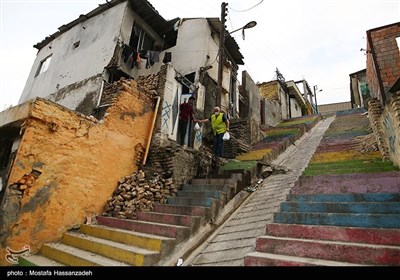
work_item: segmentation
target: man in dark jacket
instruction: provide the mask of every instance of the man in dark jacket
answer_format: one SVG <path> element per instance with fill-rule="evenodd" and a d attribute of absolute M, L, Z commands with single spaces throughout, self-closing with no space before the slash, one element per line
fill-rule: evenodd
<path fill-rule="evenodd" d="M 193 117 L 194 113 L 193 104 L 195 99 L 192 95 L 190 98 L 189 96 L 188 102 L 185 102 L 180 105 L 179 121 L 178 126 L 178 131 L 180 138 L 180 145 L 184 145 L 187 129 L 188 123 L 195 118 Z"/>

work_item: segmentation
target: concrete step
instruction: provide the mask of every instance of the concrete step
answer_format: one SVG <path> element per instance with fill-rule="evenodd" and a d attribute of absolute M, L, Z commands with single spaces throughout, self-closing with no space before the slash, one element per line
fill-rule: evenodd
<path fill-rule="evenodd" d="M 206 191 L 188 190 L 181 190 L 176 193 L 177 197 L 196 198 L 212 198 L 221 200 L 225 205 L 228 201 L 228 194 L 225 192 L 214 190 L 216 191 Z"/>
<path fill-rule="evenodd" d="M 335 175 L 305 176 L 300 176 L 291 191 L 292 194 L 306 194 L 329 193 L 368 193 L 379 192 L 400 193 L 400 172 L 382 172 L 380 173 L 345 174 Z"/>
<path fill-rule="evenodd" d="M 68 266 L 129 266 L 129 264 L 119 261 L 114 260 L 85 250 L 80 249 L 60 243 L 51 243 L 43 245 L 41 249 L 40 254 L 45 257 L 51 259 Z"/>
<path fill-rule="evenodd" d="M 187 215 L 192 216 L 197 216 L 203 218 L 207 218 L 207 216 L 210 216 L 210 210 L 208 207 L 200 206 L 177 205 L 163 204 L 154 204 L 154 211 L 157 212 L 169 214 Z"/>
<path fill-rule="evenodd" d="M 161 252 L 167 251 L 175 245 L 175 239 L 157 235 L 143 233 L 130 231 L 117 228 L 112 228 L 100 225 L 90 225 L 84 224 L 80 227 L 79 231 L 84 234 L 113 241 L 118 242 L 125 244 L 131 245 L 145 249 L 154 251 Z"/>
<path fill-rule="evenodd" d="M 266 235 L 280 237 L 326 240 L 332 240 L 344 242 L 361 243 L 381 245 L 387 245 L 400 246 L 400 229 L 361 228 L 351 227 L 324 226 L 316 225 L 306 225 L 288 224 L 272 223 L 266 225 Z"/>
<path fill-rule="evenodd" d="M 164 224 L 165 223 L 158 223 L 142 221 L 132 220 L 125 220 L 109 217 L 99 216 L 95 219 L 97 219 L 98 224 L 110 227 L 117 228 L 139 232 L 144 233 L 159 235 L 176 239 L 176 242 L 180 242 L 189 237 L 190 235 L 190 228 L 184 226 Z"/>
<path fill-rule="evenodd" d="M 108 258 L 135 266 L 146 266 L 154 264 L 158 262 L 160 258 L 160 253 L 156 251 L 147 250 L 139 247 L 109 240 L 87 235 L 79 232 L 69 231 L 63 235 L 62 240 L 63 244 L 98 254 Z"/>
<path fill-rule="evenodd" d="M 334 174 L 341 174 L 362 173 L 373 173 L 382 172 L 399 171 L 398 167 L 393 166 L 389 165 L 391 166 L 369 166 L 349 167 L 337 168 L 315 169 L 311 169 L 306 168 L 304 171 L 302 175 L 305 176 L 325 175 Z"/>
<path fill-rule="evenodd" d="M 279 212 L 274 214 L 274 222 L 277 223 L 296 224 L 317 225 L 326 225 L 350 227 L 377 228 L 393 228 L 397 229 L 400 228 L 400 214 L 363 214 L 341 213 L 316 213 L 304 212 L 300 213 L 292 212 Z"/>
<path fill-rule="evenodd" d="M 38 254 L 34 255 L 24 256 L 20 256 L 18 259 L 19 266 L 65 266 L 65 265 L 61 263 Z"/>
<path fill-rule="evenodd" d="M 270 236 L 261 236 L 256 239 L 256 251 L 284 255 L 327 260 L 370 265 L 400 265 L 400 246 L 389 246 L 354 243 L 345 243 L 341 242 L 290 238 Z"/>
<path fill-rule="evenodd" d="M 208 185 L 206 184 L 215 185 L 228 185 L 234 188 L 235 190 L 235 194 L 239 192 L 242 188 L 244 184 L 243 179 L 231 178 L 223 178 L 217 177 L 219 178 L 209 178 L 199 179 L 195 178 L 190 181 L 191 185 Z M 240 177 L 242 177 L 242 174 L 240 174 Z"/>
<path fill-rule="evenodd" d="M 336 194 L 290 194 L 287 196 L 287 200 L 293 202 L 400 202 L 400 193 L 358 193 L 352 194 L 346 193 L 344 194 L 338 193 Z"/>
<path fill-rule="evenodd" d="M 400 214 L 400 202 L 291 202 L 284 202 L 280 204 L 280 212 L 310 212 L 333 213 L 367 213 L 396 214 Z"/>
<path fill-rule="evenodd" d="M 357 264 L 341 262 L 308 258 L 292 256 L 283 255 L 275 254 L 260 252 L 253 252 L 246 255 L 244 259 L 244 266 L 331 266 L 335 267 L 344 266 L 361 266 Z"/>
<path fill-rule="evenodd" d="M 201 206 L 209 208 L 210 217 L 208 218 L 215 218 L 220 212 L 224 205 L 224 202 L 218 199 L 210 198 L 203 198 L 181 197 L 170 197 L 168 198 L 167 199 L 167 203 L 171 205 L 192 206 Z"/>
<path fill-rule="evenodd" d="M 234 197 L 236 188 L 234 186 L 226 184 L 222 185 L 210 184 L 200 184 L 192 185 L 186 184 L 182 186 L 182 191 L 220 191 L 224 192 L 228 194 L 228 200 L 229 200 Z"/>
<path fill-rule="evenodd" d="M 201 224 L 201 217 L 195 216 L 183 215 L 154 212 L 137 212 L 137 219 L 140 221 L 145 221 L 152 222 L 169 224 L 174 225 L 178 225 L 187 227 L 191 229 L 191 232 L 193 232 L 199 228 Z"/>

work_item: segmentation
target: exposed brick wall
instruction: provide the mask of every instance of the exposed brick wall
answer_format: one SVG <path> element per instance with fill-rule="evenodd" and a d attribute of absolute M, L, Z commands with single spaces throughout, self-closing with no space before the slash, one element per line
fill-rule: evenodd
<path fill-rule="evenodd" d="M 396 41 L 396 37 L 400 36 L 400 23 L 396 23 L 367 31 L 367 35 L 368 39 L 367 44 L 367 78 L 372 96 L 382 100 L 381 95 L 386 94 L 400 76 L 400 59 L 399 48 Z M 381 80 L 384 93 L 381 93 L 379 82 L 379 76 Z M 376 61 L 372 58 L 375 56 Z"/>
<path fill-rule="evenodd" d="M 7 265 L 4 258 L 6 246 L 18 250 L 25 245 L 29 245 L 32 253 L 37 252 L 43 243 L 59 240 L 65 231 L 84 222 L 86 217 L 101 213 L 104 205 L 115 189 L 119 179 L 137 170 L 135 147 L 140 142 L 144 147 L 149 137 L 149 128 L 154 115 L 152 100 L 136 89 L 134 81 L 119 81 L 116 87 L 120 92 L 114 96 L 113 105 L 109 107 L 102 121 L 76 113 L 45 99 L 36 99 L 29 115 L 22 128 L 22 139 L 10 172 L 5 200 L 0 209 L 0 264 Z"/>

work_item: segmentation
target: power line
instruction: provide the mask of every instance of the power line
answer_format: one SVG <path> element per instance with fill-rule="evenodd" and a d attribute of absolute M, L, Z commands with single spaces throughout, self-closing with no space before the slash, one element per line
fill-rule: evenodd
<path fill-rule="evenodd" d="M 264 0 L 261 0 L 260 2 L 253 6 L 247 9 L 243 10 L 236 10 L 232 8 L 229 6 L 228 6 L 232 11 L 239 12 L 245 12 L 250 10 L 256 7 L 261 4 Z"/>

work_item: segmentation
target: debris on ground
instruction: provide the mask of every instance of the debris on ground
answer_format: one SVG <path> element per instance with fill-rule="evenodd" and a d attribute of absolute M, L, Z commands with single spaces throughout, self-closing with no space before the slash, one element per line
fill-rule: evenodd
<path fill-rule="evenodd" d="M 291 171 L 290 170 L 287 167 L 279 165 L 275 165 L 273 164 L 260 161 L 258 163 L 259 173 L 262 178 L 266 178 L 271 175 L 276 174 L 285 174 Z"/>

